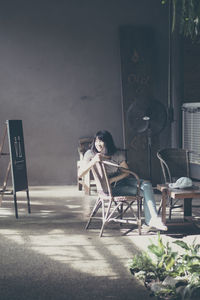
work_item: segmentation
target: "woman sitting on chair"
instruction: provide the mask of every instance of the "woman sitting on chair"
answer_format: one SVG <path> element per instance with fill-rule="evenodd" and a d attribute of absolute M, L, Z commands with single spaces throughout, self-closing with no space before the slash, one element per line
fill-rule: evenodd
<path fill-rule="evenodd" d="M 79 172 L 79 176 L 82 177 L 86 173 L 98 162 L 102 160 L 106 160 L 119 165 L 124 168 L 128 168 L 123 151 L 118 150 L 115 146 L 112 135 L 108 131 L 104 130 L 102 131 L 98 131 L 94 137 L 91 148 L 85 154 L 80 167 Z M 137 183 L 136 179 L 132 177 L 128 177 L 128 174 L 125 172 L 119 172 L 118 168 L 110 165 L 106 165 L 106 170 L 109 177 L 110 182 L 113 196 L 120 196 L 122 195 L 131 196 L 136 194 Z M 155 200 L 151 183 L 149 181 L 141 180 L 141 190 L 143 194 L 144 200 L 144 206 L 145 222 L 148 226 L 156 229 L 166 231 L 168 227 L 164 225 L 161 219 L 157 214 Z"/>

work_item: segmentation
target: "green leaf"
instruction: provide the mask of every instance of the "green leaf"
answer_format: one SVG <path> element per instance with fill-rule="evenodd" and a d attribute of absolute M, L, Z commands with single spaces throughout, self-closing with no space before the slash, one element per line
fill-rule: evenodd
<path fill-rule="evenodd" d="M 200 244 L 198 244 L 194 246 L 194 249 L 196 253 L 198 252 L 200 248 Z"/>
<path fill-rule="evenodd" d="M 175 259 L 172 257 L 168 257 L 165 259 L 166 269 L 168 271 L 173 267 L 175 263 Z"/>
<path fill-rule="evenodd" d="M 165 253 L 163 249 L 164 248 L 161 248 L 155 245 L 149 245 L 148 248 L 150 251 L 158 257 L 161 258 L 159 257 L 163 257 L 161 256 Z"/>
<path fill-rule="evenodd" d="M 200 273 L 200 265 L 198 264 L 191 264 L 193 265 L 189 266 L 188 270 L 192 273 L 196 272 L 199 273 Z"/>
<path fill-rule="evenodd" d="M 176 19 L 176 0 L 173 0 L 173 8 L 172 23 L 172 31 L 173 33 L 175 29 Z"/>
<path fill-rule="evenodd" d="M 184 249 L 186 250 L 190 250 L 190 249 L 186 243 L 182 241 L 177 240 L 172 243 L 174 243 L 178 245 Z"/>
<path fill-rule="evenodd" d="M 191 260 L 195 260 L 199 261 L 200 264 L 200 256 L 196 255 L 192 255 L 190 256 L 189 256 L 188 260 L 193 261 Z"/>

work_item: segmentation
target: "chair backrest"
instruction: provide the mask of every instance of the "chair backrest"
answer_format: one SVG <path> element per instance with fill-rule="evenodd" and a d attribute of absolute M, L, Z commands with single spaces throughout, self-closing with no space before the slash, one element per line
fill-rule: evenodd
<path fill-rule="evenodd" d="M 109 196 L 112 197 L 112 191 L 111 186 L 109 182 L 109 180 L 106 169 L 106 165 L 117 167 L 135 178 L 137 182 L 137 189 L 136 196 L 140 195 L 140 180 L 137 174 L 132 171 L 128 169 L 126 169 L 118 165 L 108 161 L 103 161 L 96 163 L 92 168 L 93 175 L 96 183 L 97 188 L 97 192 L 100 194 L 104 194 Z"/>
<path fill-rule="evenodd" d="M 105 195 L 112 196 L 111 186 L 110 185 L 108 176 L 106 171 L 105 164 L 102 162 L 97 162 L 92 168 L 93 177 L 94 177 L 97 189 L 97 193 L 103 195 L 103 194 Z"/>
<path fill-rule="evenodd" d="M 178 178 L 183 177 L 188 177 L 190 176 L 189 167 L 189 151 L 184 149 L 178 148 L 168 148 L 160 150 L 157 152 L 157 156 L 160 161 L 162 172 L 164 178 L 164 182 L 167 183 L 176 181 Z"/>

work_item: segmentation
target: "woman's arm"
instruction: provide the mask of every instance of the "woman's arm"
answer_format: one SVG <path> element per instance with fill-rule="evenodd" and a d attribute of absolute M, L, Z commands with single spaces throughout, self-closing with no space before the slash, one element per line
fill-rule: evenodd
<path fill-rule="evenodd" d="M 81 177 L 85 175 L 96 163 L 97 162 L 101 161 L 101 156 L 98 152 L 91 160 L 88 160 L 83 158 L 80 163 L 80 167 L 78 171 L 78 177 Z"/>
<path fill-rule="evenodd" d="M 116 182 L 130 175 L 128 174 L 130 173 L 125 172 L 122 168 L 122 173 L 120 175 L 113 177 L 109 179 L 111 185 L 113 182 Z M 120 167 L 127 169 L 128 169 L 128 166 L 126 162 L 124 161 L 123 160 L 120 164 Z"/>

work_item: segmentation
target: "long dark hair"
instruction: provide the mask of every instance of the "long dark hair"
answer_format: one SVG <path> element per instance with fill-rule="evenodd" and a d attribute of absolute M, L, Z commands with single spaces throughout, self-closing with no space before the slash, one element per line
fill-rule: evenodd
<path fill-rule="evenodd" d="M 105 155 L 113 155 L 117 150 L 112 136 L 111 133 L 106 130 L 101 130 L 96 133 L 92 142 L 91 148 L 94 153 L 98 153 L 98 152 L 95 146 L 95 142 L 96 138 L 104 142 L 105 146 Z"/>

